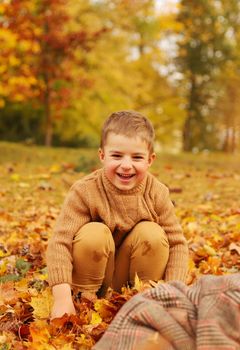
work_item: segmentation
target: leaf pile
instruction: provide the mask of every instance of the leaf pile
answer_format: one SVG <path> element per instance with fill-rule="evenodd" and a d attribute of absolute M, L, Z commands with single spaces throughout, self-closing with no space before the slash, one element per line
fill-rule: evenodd
<path fill-rule="evenodd" d="M 45 254 L 47 243 L 64 197 L 71 183 L 84 175 L 78 162 L 80 152 L 73 153 L 60 150 L 51 150 L 51 155 L 46 150 L 28 149 L 16 160 L 16 151 L 8 153 L 8 159 L 0 161 L 0 334 L 0 350 L 14 349 L 18 350 L 89 349 L 98 341 L 121 306 L 138 291 L 145 288 L 137 278 L 133 289 L 124 288 L 122 294 L 114 293 L 107 299 L 99 299 L 94 303 L 75 294 L 74 301 L 77 312 L 76 316 L 65 316 L 50 322 L 49 315 L 52 303 L 52 297 L 47 281 Z M 219 275 L 240 271 L 240 207 L 239 203 L 240 183 L 240 170 L 234 161 L 230 162 L 219 156 L 218 161 L 203 156 L 192 159 L 178 156 L 177 158 L 163 158 L 155 163 L 153 173 L 168 186 L 186 237 L 188 241 L 190 253 L 188 283 L 192 283 L 200 276 L 207 273 Z"/>

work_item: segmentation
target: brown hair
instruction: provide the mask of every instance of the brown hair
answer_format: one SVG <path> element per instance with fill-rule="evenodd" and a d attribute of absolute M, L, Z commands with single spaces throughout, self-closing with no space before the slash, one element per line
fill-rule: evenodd
<path fill-rule="evenodd" d="M 153 152 L 153 146 L 155 135 L 154 129 L 152 124 L 149 119 L 144 116 L 138 112 L 130 110 L 124 110 L 122 111 L 114 112 L 108 117 L 104 123 L 102 128 L 101 139 L 100 147 L 103 148 L 106 142 L 108 134 L 111 132 L 124 135 L 128 137 L 133 137 L 138 136 L 149 145 L 149 152 Z"/>

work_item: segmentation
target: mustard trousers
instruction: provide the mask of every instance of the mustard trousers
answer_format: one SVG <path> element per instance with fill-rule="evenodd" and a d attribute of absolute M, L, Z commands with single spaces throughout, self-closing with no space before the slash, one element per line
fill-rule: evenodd
<path fill-rule="evenodd" d="M 140 221 L 128 234 L 121 245 L 116 249 L 111 231 L 105 224 L 97 222 L 92 222 L 83 226 L 76 235 L 73 242 L 73 271 L 72 275 L 73 279 L 72 285 L 77 287 L 80 292 L 87 291 L 96 292 L 100 290 L 106 291 L 109 286 L 115 290 L 120 292 L 123 286 L 134 282 L 136 272 L 142 281 L 159 280 L 163 278 L 169 255 L 169 244 L 164 230 L 157 223 L 146 221 Z"/>

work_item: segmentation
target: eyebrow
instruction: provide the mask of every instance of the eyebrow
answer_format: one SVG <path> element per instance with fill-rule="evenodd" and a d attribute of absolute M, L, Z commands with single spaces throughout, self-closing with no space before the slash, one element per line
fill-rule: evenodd
<path fill-rule="evenodd" d="M 145 152 L 142 153 L 138 152 L 137 153 L 133 153 L 133 155 L 138 156 L 142 156 L 148 154 Z"/>
<path fill-rule="evenodd" d="M 135 156 L 143 156 L 147 154 L 146 152 L 140 153 L 142 152 L 137 152 L 132 154 Z M 122 154 L 125 152 L 116 151 L 112 150 L 108 151 L 111 153 Z"/>

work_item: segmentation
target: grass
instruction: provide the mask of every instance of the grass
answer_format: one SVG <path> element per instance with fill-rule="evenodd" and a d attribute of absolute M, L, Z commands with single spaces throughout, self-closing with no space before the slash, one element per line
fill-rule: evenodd
<path fill-rule="evenodd" d="M 58 147 L 58 148 L 39 146 L 28 146 L 20 143 L 0 142 L 0 165 L 9 162 L 30 161 L 34 166 L 39 164 L 48 166 L 55 162 L 78 162 L 80 156 L 88 157 L 93 159 L 97 157 L 97 149 L 86 149 L 82 148 L 78 149 L 74 148 L 64 148 Z M 240 154 L 210 153 L 191 154 L 193 153 L 168 154 L 157 154 L 157 158 L 155 163 L 157 167 L 165 166 L 165 163 L 170 163 L 178 168 L 183 166 L 186 167 L 190 166 L 201 167 L 215 167 L 219 169 L 224 169 L 228 168 L 240 171 L 240 164 L 237 160 Z"/>
<path fill-rule="evenodd" d="M 233 155 L 216 153 L 202 154 L 195 155 L 190 153 L 176 154 L 157 154 L 157 158 L 152 167 L 151 170 L 159 179 L 173 189 L 173 196 L 175 200 L 180 199 L 180 190 L 184 194 L 181 202 L 196 200 L 200 200 L 201 194 L 207 196 L 208 192 L 217 192 L 219 199 L 226 203 L 229 199 L 233 201 L 238 199 L 239 190 L 240 162 L 237 160 L 239 155 Z M 17 184 L 32 181 L 39 176 L 51 182 L 56 191 L 61 191 L 63 184 L 71 183 L 84 174 L 89 172 L 101 166 L 97 154 L 97 149 L 47 148 L 43 146 L 27 146 L 22 144 L 18 144 L 5 142 L 0 142 L 0 182 L 2 189 L 9 187 L 9 182 L 12 186 L 15 178 Z M 17 189 L 21 192 L 21 187 Z"/>

